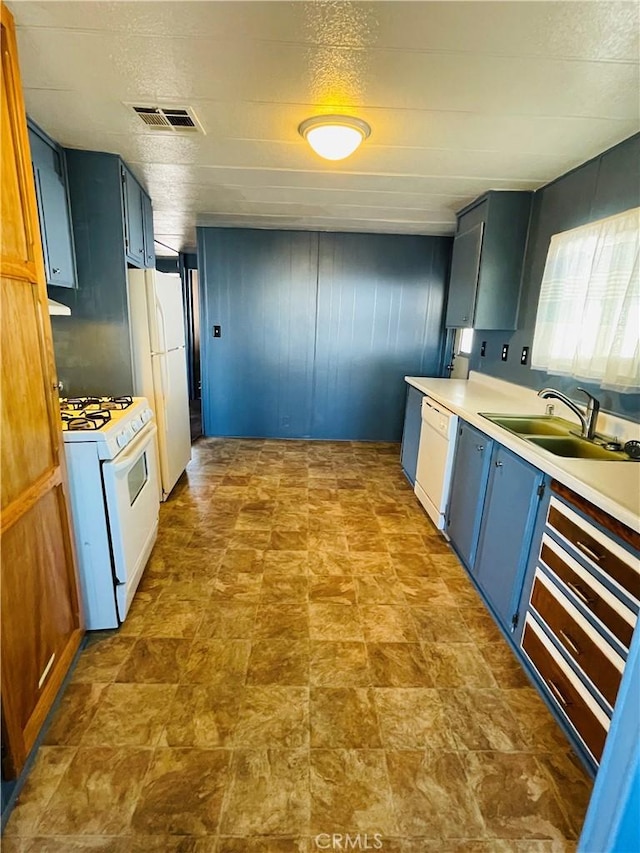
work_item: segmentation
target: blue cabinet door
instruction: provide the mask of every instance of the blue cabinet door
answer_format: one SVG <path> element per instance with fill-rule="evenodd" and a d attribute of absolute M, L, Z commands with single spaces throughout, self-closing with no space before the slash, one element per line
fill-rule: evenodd
<path fill-rule="evenodd" d="M 77 287 L 76 266 L 65 158 L 63 150 L 29 119 L 29 138 L 34 176 L 40 228 L 47 284 L 62 287 Z"/>
<path fill-rule="evenodd" d="M 458 430 L 453 474 L 447 516 L 447 532 L 456 551 L 467 568 L 473 570 L 482 514 L 493 441 L 483 433 L 463 421 Z"/>
<path fill-rule="evenodd" d="M 76 287 L 75 265 L 66 186 L 63 174 L 44 167 L 36 169 L 36 184 L 41 204 L 41 229 L 47 279 L 48 284 L 66 287 Z"/>
<path fill-rule="evenodd" d="M 145 267 L 145 237 L 143 221 L 143 193 L 139 184 L 128 170 L 122 167 L 123 192 L 124 200 L 125 238 L 125 246 L 127 258 L 131 263 L 139 267 Z"/>
<path fill-rule="evenodd" d="M 408 386 L 401 454 L 401 462 L 404 472 L 413 487 L 415 484 L 419 444 L 421 428 L 421 407 L 424 394 L 412 386 Z"/>
<path fill-rule="evenodd" d="M 144 238 L 145 267 L 152 268 L 155 266 L 155 248 L 154 239 L 153 212 L 151 200 L 147 194 L 143 192 L 142 197 L 143 222 Z"/>
<path fill-rule="evenodd" d="M 446 320 L 446 327 L 471 327 L 474 323 L 474 313 L 482 247 L 484 222 L 480 222 L 472 227 L 456 235 L 454 242 L 451 266 L 450 283 Z"/>
<path fill-rule="evenodd" d="M 496 443 L 492 456 L 475 569 L 476 580 L 505 627 L 511 628 L 523 583 L 537 511 L 542 493 L 540 489 L 544 474 L 502 446 Z"/>

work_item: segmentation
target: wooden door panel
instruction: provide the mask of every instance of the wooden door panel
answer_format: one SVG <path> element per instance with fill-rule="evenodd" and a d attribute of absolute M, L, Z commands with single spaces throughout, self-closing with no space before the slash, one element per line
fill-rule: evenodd
<path fill-rule="evenodd" d="M 2 80 L 2 172 L 1 302 L 0 323 L 2 362 L 0 372 L 1 458 L 1 566 L 0 575 L 3 745 L 6 749 L 3 770 L 8 778 L 19 774 L 78 648 L 83 633 L 72 544 L 65 495 L 65 475 L 50 323 L 47 311 L 47 296 L 24 106 L 21 92 L 13 19 L 5 5 L 1 5 Z"/>
<path fill-rule="evenodd" d="M 57 451 L 50 439 L 50 417 L 45 394 L 49 394 L 47 368 L 39 356 L 41 335 L 39 309 L 34 286 L 29 282 L 3 278 L 1 288 L 2 311 L 0 315 L 2 400 L 0 404 L 2 423 L 2 440 L 1 449 L 2 477 L 0 489 L 2 510 L 5 509 L 36 481 L 58 464 Z"/>
<path fill-rule="evenodd" d="M 21 261 L 26 261 L 28 257 L 28 235 L 26 231 L 24 220 L 12 217 L 10 211 L 21 208 L 22 203 L 19 178 L 14 167 L 14 163 L 16 159 L 16 141 L 11 133 L 12 125 L 9 119 L 8 98 L 3 91 L 1 116 L 3 132 L 1 136 L 2 158 L 1 179 L 2 183 L 1 202 L 2 219 L 1 238 L 1 246 L 3 258 Z M 2 49 L 3 57 L 3 90 L 6 84 L 4 56 L 4 32 Z"/>
<path fill-rule="evenodd" d="M 26 727 L 48 679 L 54 674 L 56 661 L 61 655 L 77 620 L 77 614 L 72 606 L 73 594 L 69 576 L 54 569 L 66 563 L 65 541 L 60 510 L 59 487 L 48 492 L 2 536 L 3 562 L 1 592 L 3 660 L 2 678 L 4 687 L 10 687 L 13 710 L 22 728 Z M 16 608 L 15 603 L 21 601 L 30 602 L 30 608 Z"/>
<path fill-rule="evenodd" d="M 29 214 L 29 179 L 32 183 L 31 165 L 19 74 L 17 70 L 15 39 L 13 28 L 5 25 L 5 19 L 10 16 L 3 5 L 1 40 L 2 60 L 2 131 L 0 135 L 2 192 L 1 197 L 2 226 L 0 241 L 3 271 L 11 267 L 14 273 L 21 269 L 22 276 L 33 280 L 35 276 L 34 254 L 33 249 L 34 237 L 33 222 Z"/>

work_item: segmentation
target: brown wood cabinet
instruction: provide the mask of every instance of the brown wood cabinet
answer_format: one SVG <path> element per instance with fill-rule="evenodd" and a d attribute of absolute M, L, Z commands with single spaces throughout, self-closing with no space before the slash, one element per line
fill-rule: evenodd
<path fill-rule="evenodd" d="M 6 778 L 13 778 L 21 769 L 73 659 L 83 633 L 68 511 L 57 385 L 47 301 L 44 267 L 13 20 L 4 4 L 1 8 L 2 91 L 1 100 L 1 302 L 0 323 L 1 345 L 0 393 L 1 441 L 0 529 L 1 535 L 1 679 L 3 742 L 6 750 L 3 771 Z"/>
<path fill-rule="evenodd" d="M 568 732 L 587 752 L 595 765 L 599 764 L 625 669 L 628 652 L 638 620 L 640 601 L 640 535 L 554 480 L 551 497 L 534 571 L 521 646 L 540 679 L 545 695 L 561 720 L 566 720 Z"/>

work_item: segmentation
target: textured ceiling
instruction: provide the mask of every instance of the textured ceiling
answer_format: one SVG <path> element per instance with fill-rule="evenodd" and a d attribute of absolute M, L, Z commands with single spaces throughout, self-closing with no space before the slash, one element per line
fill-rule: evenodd
<path fill-rule="evenodd" d="M 148 188 L 153 201 L 156 238 L 175 250 L 195 245 L 195 225 L 452 234 L 456 210 L 487 189 L 534 189 L 636 132 L 639 127 L 639 8 L 637 2 L 481 2 L 101 2 L 36 2 L 17 0 L 9 3 L 16 19 L 25 98 L 29 114 L 62 145 L 119 153 Z M 296 132 L 300 122 L 313 114 L 342 111 L 364 118 L 372 126 L 371 138 L 347 161 L 332 164 L 317 157 Z M 207 135 L 158 134 L 147 130 L 125 103 L 193 106 Z"/>

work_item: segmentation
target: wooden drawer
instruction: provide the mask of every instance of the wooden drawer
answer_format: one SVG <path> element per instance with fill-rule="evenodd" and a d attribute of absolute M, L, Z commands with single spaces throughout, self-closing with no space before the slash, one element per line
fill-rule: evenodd
<path fill-rule="evenodd" d="M 593 614 L 625 647 L 629 647 L 636 621 L 636 616 L 558 545 L 545 534 L 543 538 L 540 558 Z"/>
<path fill-rule="evenodd" d="M 531 595 L 531 604 L 550 629 L 567 652 L 585 674 L 612 708 L 619 688 L 624 662 L 595 630 L 555 585 L 543 574 L 537 570 Z"/>
<path fill-rule="evenodd" d="M 553 498 L 550 502 L 547 522 L 551 526 L 574 546 L 578 552 L 603 573 L 612 579 L 636 600 L 640 602 L 640 566 L 637 557 L 622 547 L 584 519 L 570 508 Z"/>
<path fill-rule="evenodd" d="M 595 760 L 599 763 L 608 731 L 608 719 L 573 673 L 570 672 L 542 630 L 528 614 L 521 643 L 522 647 L 547 687 L 548 691 L 554 702 L 573 726 Z"/>

